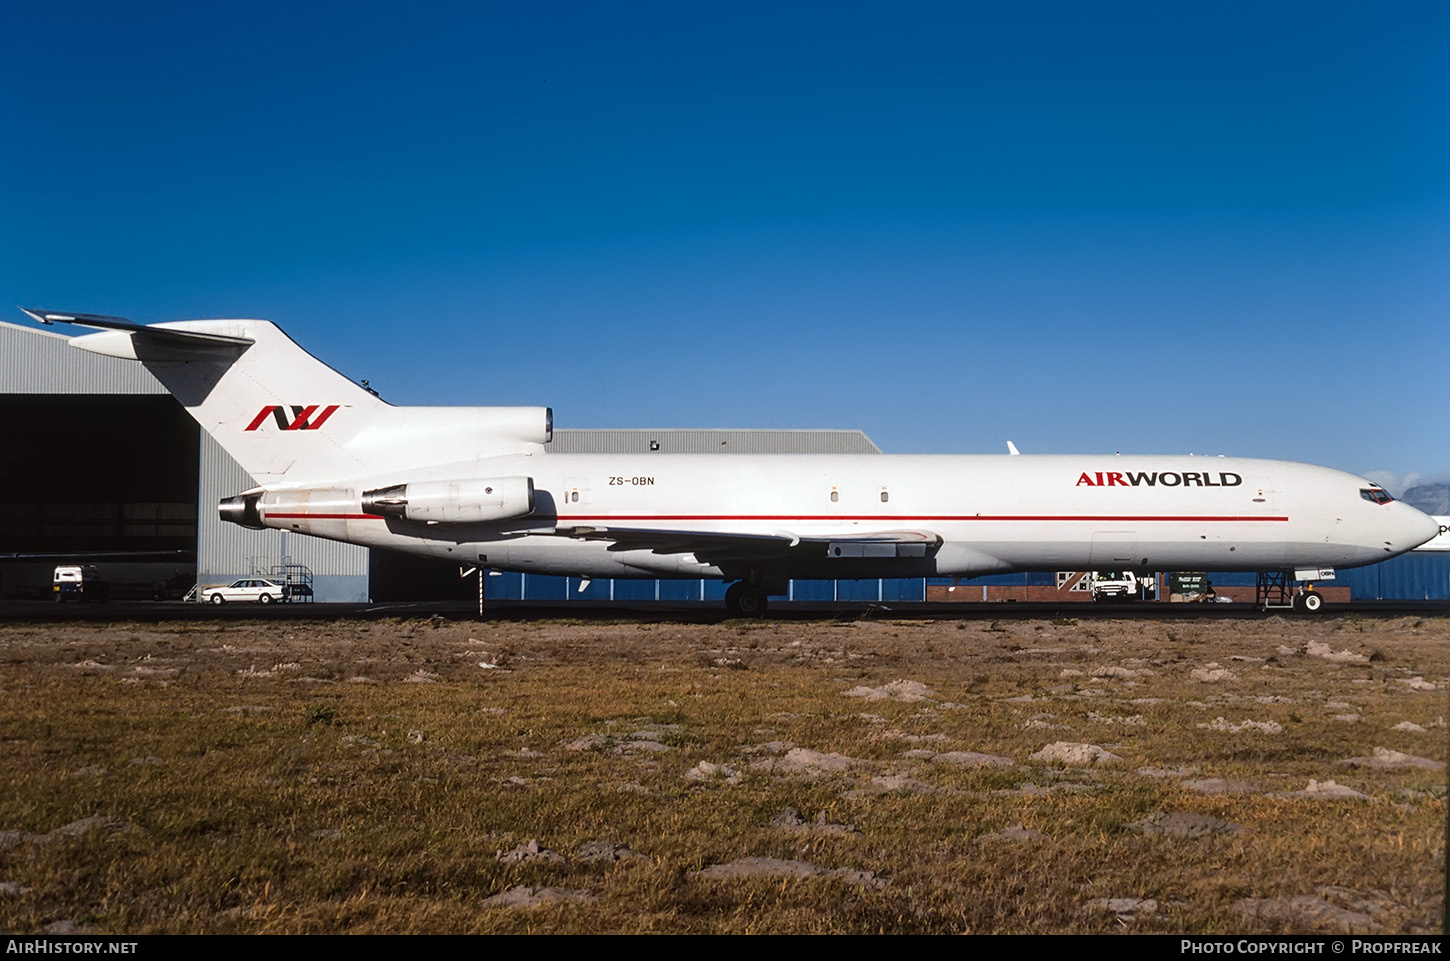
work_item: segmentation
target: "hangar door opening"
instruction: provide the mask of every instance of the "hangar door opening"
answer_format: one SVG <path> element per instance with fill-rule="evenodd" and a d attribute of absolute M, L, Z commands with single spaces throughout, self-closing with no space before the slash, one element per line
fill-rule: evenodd
<path fill-rule="evenodd" d="M 116 599 L 152 596 L 161 582 L 176 585 L 196 572 L 199 427 L 171 396 L 17 394 L 0 396 L 5 442 L 0 447 L 0 554 L 94 554 Z M 39 590 L 45 596 L 56 560 L 8 562 L 0 573 L 0 597 L 26 597 Z"/>

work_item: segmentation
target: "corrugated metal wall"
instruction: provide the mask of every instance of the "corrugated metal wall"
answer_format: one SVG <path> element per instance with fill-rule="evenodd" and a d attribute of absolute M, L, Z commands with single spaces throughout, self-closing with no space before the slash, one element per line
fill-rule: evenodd
<path fill-rule="evenodd" d="M 1349 587 L 1353 600 L 1450 600 L 1450 551 L 1423 551 L 1406 554 L 1366 567 L 1337 570 L 1334 580 L 1321 582 L 1324 587 Z M 1215 587 L 1253 587 L 1257 580 L 1253 572 L 1207 572 Z"/>
<path fill-rule="evenodd" d="M 1367 567 L 1338 571 L 1333 585 L 1351 587 L 1353 598 L 1359 600 L 1377 599 L 1396 600 L 1450 600 L 1450 553 L 1442 551 L 1414 552 Z"/>
<path fill-rule="evenodd" d="M 100 394 L 111 393 L 134 394 L 167 394 L 165 388 L 140 364 L 79 350 L 70 346 L 71 337 L 0 322 L 0 394 Z"/>
<path fill-rule="evenodd" d="M 657 580 L 594 580 L 586 587 L 580 578 L 508 572 L 491 572 L 486 587 L 487 597 L 504 600 L 555 601 L 700 601 L 717 604 L 723 601 L 727 585 L 719 580 L 703 579 Z M 925 600 L 925 582 L 922 578 L 892 579 L 796 580 L 790 582 L 787 599 L 795 601 L 828 602 L 835 601 L 896 602 Z"/>

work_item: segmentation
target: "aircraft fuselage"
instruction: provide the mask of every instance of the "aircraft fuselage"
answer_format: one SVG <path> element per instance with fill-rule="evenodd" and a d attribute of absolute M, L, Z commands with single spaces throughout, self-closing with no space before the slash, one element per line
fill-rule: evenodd
<path fill-rule="evenodd" d="M 1427 517 L 1397 502 L 1379 503 L 1362 496 L 1366 481 L 1332 469 L 1281 461 L 1185 456 L 1117 456 L 541 454 L 490 458 L 392 477 L 365 478 L 304 504 L 268 510 L 266 526 L 512 570 L 594 577 L 740 577 L 743 566 L 774 577 L 963 576 L 1018 570 L 1165 569 L 1260 570 L 1363 565 L 1397 554 L 1433 536 Z M 359 503 L 362 490 L 408 481 L 456 478 L 465 473 L 480 477 L 531 476 L 537 501 L 529 516 L 483 524 L 430 524 L 366 514 Z M 808 542 L 747 564 L 731 562 L 728 550 L 683 551 L 660 545 L 580 538 L 567 532 L 598 529 L 623 535 L 633 530 L 803 538 Z M 821 549 L 820 540 L 893 532 L 921 532 L 940 541 L 901 556 Z"/>

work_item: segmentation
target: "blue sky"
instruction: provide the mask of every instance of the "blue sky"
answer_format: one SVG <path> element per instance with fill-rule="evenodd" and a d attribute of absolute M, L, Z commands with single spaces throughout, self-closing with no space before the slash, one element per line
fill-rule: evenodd
<path fill-rule="evenodd" d="M 1450 300 L 1450 11 L 1444 3 L 851 3 L 91 4 L 0 5 L 0 294 L 0 302 L 123 315 L 142 322 L 239 315 L 275 320 L 307 349 L 401 404 L 551 404 L 559 426 L 862 427 L 888 452 L 905 452 L 1082 451 L 1230 453 L 1311 461 L 1394 479 L 1450 473 L 1450 384 L 1444 360 Z"/>

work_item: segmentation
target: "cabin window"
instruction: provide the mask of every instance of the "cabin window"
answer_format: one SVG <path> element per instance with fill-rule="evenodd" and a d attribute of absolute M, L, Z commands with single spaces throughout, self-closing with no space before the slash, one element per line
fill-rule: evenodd
<path fill-rule="evenodd" d="M 1380 488 L 1372 488 L 1368 489 L 1361 489 L 1360 494 L 1362 498 L 1373 503 L 1382 505 L 1393 502 L 1394 498 L 1386 491 Z"/>
<path fill-rule="evenodd" d="M 885 490 L 882 490 L 880 496 L 881 502 L 885 503 L 889 501 L 889 492 Z"/>
<path fill-rule="evenodd" d="M 835 503 L 839 501 L 839 492 L 833 489 L 830 493 L 830 498 L 831 502 Z"/>

